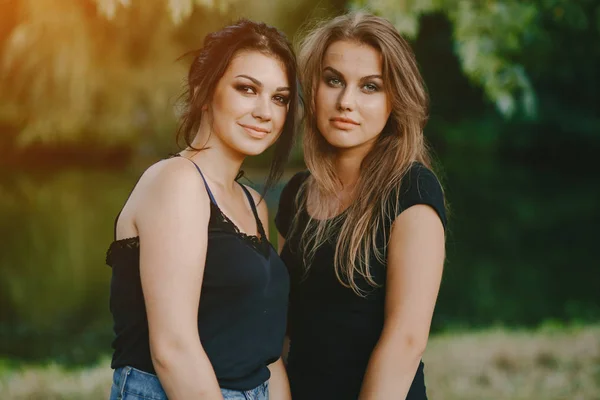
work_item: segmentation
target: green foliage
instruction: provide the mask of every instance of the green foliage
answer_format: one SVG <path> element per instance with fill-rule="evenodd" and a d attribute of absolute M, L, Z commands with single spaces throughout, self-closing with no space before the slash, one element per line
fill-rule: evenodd
<path fill-rule="evenodd" d="M 436 12 L 442 13 L 452 22 L 455 51 L 460 60 L 462 70 L 472 81 L 481 86 L 500 112 L 507 117 L 520 113 L 530 118 L 535 118 L 538 107 L 536 91 L 532 83 L 530 72 L 523 64 L 528 46 L 544 41 L 548 34 L 539 24 L 544 15 L 552 15 L 567 30 L 581 30 L 592 24 L 599 26 L 600 5 L 589 15 L 586 11 L 594 4 L 589 1 L 576 2 L 565 0 L 541 0 L 526 2 L 515 0 L 402 0 L 355 0 L 351 2 L 353 8 L 367 8 L 391 20 L 400 31 L 410 38 L 415 38 L 419 31 L 419 21 L 421 16 Z"/>
<path fill-rule="evenodd" d="M 174 108 L 188 67 L 187 62 L 175 62 L 180 55 L 201 45 L 204 35 L 230 19 L 228 0 L 210 1 L 172 0 L 160 2 L 132 2 L 128 0 L 87 0 L 74 2 L 69 0 L 21 0 L 7 4 L 0 3 L 0 23 L 9 27 L 0 38 L 0 126 L 4 127 L 2 140 L 18 146 L 28 146 L 35 142 L 57 143 L 95 138 L 104 145 L 156 142 L 158 136 L 167 131 L 173 132 L 176 121 Z"/>
<path fill-rule="evenodd" d="M 175 62 L 178 56 L 199 46 L 204 34 L 239 16 L 254 17 L 274 24 L 293 34 L 306 17 L 315 18 L 330 14 L 331 7 L 339 6 L 339 0 L 324 2 L 304 0 L 287 5 L 283 2 L 272 6 L 260 1 L 242 2 L 235 0 L 169 0 L 142 3 L 129 0 L 85 0 L 76 2 L 65 0 L 18 0 L 0 2 L 0 126 L 5 146 L 27 146 L 35 142 L 50 143 L 96 138 L 105 145 L 130 145 L 141 142 L 153 146 L 164 142 L 165 132 L 173 132 L 176 124 L 175 106 L 187 65 Z M 452 46 L 459 60 L 461 72 L 482 89 L 485 95 L 505 117 L 529 118 L 534 120 L 566 116 L 567 110 L 556 111 L 551 103 L 541 105 L 543 94 L 535 83 L 540 73 L 551 76 L 554 64 L 546 61 L 555 54 L 563 36 L 585 32 L 590 39 L 600 33 L 600 5 L 591 0 L 538 0 L 527 2 L 515 0 L 355 0 L 350 2 L 350 8 L 367 8 L 388 18 L 409 38 L 418 39 L 422 17 L 440 12 L 452 23 Z M 597 125 L 599 119 L 580 113 L 574 108 L 571 117 L 555 121 L 565 127 L 578 122 L 584 130 Z M 569 73 L 569 68 L 561 68 L 561 74 Z"/>
<path fill-rule="evenodd" d="M 175 24 L 179 24 L 191 16 L 195 5 L 204 8 L 217 10 L 222 13 L 227 12 L 238 1 L 234 0 L 166 0 L 166 4 L 168 9 L 170 18 Z M 121 6 L 125 8 L 131 6 L 131 0 L 94 0 L 97 5 L 98 11 L 109 19 L 113 19 L 117 13 L 117 9 Z"/>
<path fill-rule="evenodd" d="M 127 184 L 106 173 L 82 174 L 74 171 L 54 176 L 45 174 L 33 175 L 16 174 L 0 178 L 0 231 L 2 235 L 0 258 L 0 302 L 2 309 L 0 320 L 0 353 L 6 355 L 17 354 L 24 359 L 52 356 L 56 359 L 91 361 L 99 354 L 94 351 L 110 343 L 111 334 L 108 310 L 108 287 L 111 270 L 103 264 L 106 250 L 112 234 L 112 221 L 129 190 Z"/>
<path fill-rule="evenodd" d="M 175 129 L 177 101 L 189 66 L 189 59 L 177 62 L 178 57 L 201 46 L 205 35 L 242 16 L 262 20 L 294 32 L 306 14 L 321 15 L 322 11 L 311 12 L 315 0 L 301 0 L 292 4 L 282 2 L 275 5 L 257 0 L 246 2 L 235 0 L 172 0 L 154 1 L 108 0 L 17 0 L 0 3 L 0 148 L 26 147 L 38 143 L 53 145 L 68 142 L 81 143 L 95 137 L 100 146 L 157 147 L 164 150 Z"/>
<path fill-rule="evenodd" d="M 110 21 L 100 17 L 90 6 L 90 2 L 20 0 L 17 4 L 17 22 L 4 43 L 0 68 L 0 124 L 11 127 L 17 144 L 24 146 L 33 142 L 58 143 L 65 141 L 80 141 L 85 138 L 97 137 L 109 144 L 128 142 L 142 135 L 151 135 L 159 129 L 172 124 L 173 112 L 169 105 L 174 88 L 179 86 L 184 69 L 173 61 L 183 52 L 183 47 L 172 40 L 177 29 L 169 19 L 157 17 L 165 12 L 158 2 L 151 2 L 142 7 L 129 7 L 120 12 Z M 102 2 L 100 9 L 109 14 L 116 2 Z"/>

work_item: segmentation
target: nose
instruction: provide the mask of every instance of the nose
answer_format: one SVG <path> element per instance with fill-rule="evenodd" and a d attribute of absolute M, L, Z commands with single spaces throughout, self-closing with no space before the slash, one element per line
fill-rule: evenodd
<path fill-rule="evenodd" d="M 340 93 L 337 102 L 336 106 L 339 111 L 352 111 L 355 107 L 355 95 L 350 87 L 346 86 Z"/>
<path fill-rule="evenodd" d="M 254 108 L 252 112 L 253 117 L 262 121 L 270 121 L 272 117 L 271 104 L 270 98 L 267 96 L 257 96 L 257 100 Z"/>

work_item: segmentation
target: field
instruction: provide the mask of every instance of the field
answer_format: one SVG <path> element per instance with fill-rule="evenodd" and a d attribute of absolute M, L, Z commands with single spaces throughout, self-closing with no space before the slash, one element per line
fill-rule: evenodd
<path fill-rule="evenodd" d="M 470 333 L 457 333 L 437 335 L 431 338 L 424 359 L 429 399 L 437 400 L 600 400 L 600 326 L 579 327 L 579 328 L 512 331 L 501 329 Z M 0 366 L 0 399 L 50 400 L 55 399 L 107 399 L 111 380 L 111 371 L 108 367 L 108 359 L 95 366 L 73 370 L 54 365 L 22 367 Z"/>

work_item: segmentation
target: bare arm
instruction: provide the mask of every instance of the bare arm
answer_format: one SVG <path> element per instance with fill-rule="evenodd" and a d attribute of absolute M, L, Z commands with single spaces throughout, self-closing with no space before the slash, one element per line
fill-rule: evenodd
<path fill-rule="evenodd" d="M 271 376 L 269 380 L 269 398 L 273 400 L 291 400 L 291 396 L 288 379 L 285 367 L 281 358 L 268 366 L 271 373 Z M 258 193 L 251 189 L 250 190 L 257 205 L 258 213 L 268 239 L 269 239 L 269 228 L 268 211 L 266 203 L 264 200 L 259 204 L 260 196 Z M 280 234 L 279 239 L 281 240 Z"/>
<path fill-rule="evenodd" d="M 409 390 L 427 343 L 431 321 L 441 280 L 445 251 L 443 226 L 438 215 L 431 207 L 424 205 L 414 205 L 399 215 L 393 225 L 388 250 L 385 314 L 385 320 L 382 334 L 371 356 L 364 379 L 360 396 L 360 400 L 391 399 L 405 399 Z"/>
<path fill-rule="evenodd" d="M 207 230 L 210 213 L 208 196 L 196 171 L 188 161 L 173 159 L 157 165 L 147 172 L 149 176 L 145 179 L 143 193 L 144 198 L 137 210 L 135 220 L 140 238 L 140 272 L 149 325 L 150 347 L 153 364 L 163 387 L 169 399 L 223 399 L 213 368 L 200 342 L 197 322 L 199 301 L 204 270 L 207 242 Z"/>
<path fill-rule="evenodd" d="M 276 361 L 268 366 L 271 373 L 271 376 L 269 380 L 269 398 L 273 400 L 291 400 L 291 395 L 288 378 L 285 367 L 281 358 Z"/>

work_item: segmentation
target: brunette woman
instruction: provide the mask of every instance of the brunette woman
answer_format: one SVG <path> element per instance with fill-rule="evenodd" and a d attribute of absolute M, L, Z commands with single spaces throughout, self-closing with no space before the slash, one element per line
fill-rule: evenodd
<path fill-rule="evenodd" d="M 132 192 L 115 224 L 115 240 L 108 251 L 107 262 L 112 268 L 110 306 L 114 319 L 113 365 L 114 377 L 110 399 L 268 399 L 290 399 L 287 378 L 280 356 L 285 330 L 289 280 L 285 266 L 269 242 L 267 208 L 258 192 L 237 182 L 241 165 L 246 157 L 260 154 L 271 146 L 275 146 L 267 187 L 279 177 L 292 145 L 298 101 L 295 57 L 289 43 L 281 32 L 262 23 L 242 21 L 208 35 L 190 68 L 187 81 L 189 90 L 179 132 L 187 146 L 182 152 L 155 164 L 146 170 Z"/>

